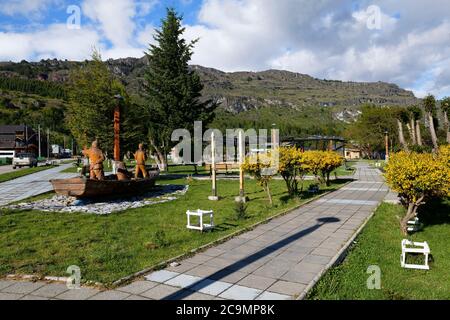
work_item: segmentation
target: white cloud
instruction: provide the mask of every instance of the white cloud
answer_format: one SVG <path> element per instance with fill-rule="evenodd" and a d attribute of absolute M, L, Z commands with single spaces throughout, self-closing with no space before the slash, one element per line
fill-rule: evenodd
<path fill-rule="evenodd" d="M 32 15 L 34 17 L 39 17 L 42 12 L 47 6 L 61 3 L 61 0 L 10 0 L 6 1 L 2 1 L 0 4 L 0 13 L 11 16 L 18 15 L 28 16 Z"/>
<path fill-rule="evenodd" d="M 101 30 L 106 38 L 115 46 L 120 47 L 124 47 L 129 45 L 132 39 L 136 26 L 133 20 L 136 14 L 136 3 L 132 0 L 116 0 L 112 1 L 108 0 L 84 0 L 82 7 L 82 13 L 95 22 L 98 22 Z"/>
<path fill-rule="evenodd" d="M 28 33 L 8 33 L 0 32 L 0 60 L 12 60 L 17 61 L 24 60 L 38 60 L 46 58 L 57 58 L 73 60 L 83 60 L 88 58 L 92 52 L 93 47 L 100 43 L 100 38 L 96 31 L 88 28 L 84 28 L 80 30 L 69 30 L 65 24 L 53 24 L 44 29 Z"/>
<path fill-rule="evenodd" d="M 380 29 L 370 30 L 367 26 L 367 19 L 371 19 L 371 12 L 366 9 L 373 4 L 372 0 L 353 2 L 345 0 L 285 0 L 281 1 L 265 0 L 203 0 L 196 24 L 186 25 L 185 37 L 189 40 L 200 38 L 195 48 L 192 63 L 213 67 L 226 71 L 251 70 L 261 70 L 273 68 L 285 69 L 322 78 L 359 81 L 382 81 L 393 82 L 403 87 L 412 88 L 419 96 L 426 92 L 450 95 L 450 41 L 450 20 L 445 13 L 450 12 L 450 2 L 446 0 L 425 1 L 421 0 L 379 0 L 375 3 L 380 9 Z M 155 0 L 82 0 L 83 24 L 78 36 L 63 36 L 67 32 L 52 26 L 37 31 L 20 33 L 6 30 L 0 34 L 0 59 L 34 58 L 49 55 L 63 58 L 80 57 L 85 58 L 86 52 L 94 45 L 100 48 L 105 58 L 114 58 L 130 56 L 141 57 L 149 44 L 153 42 L 154 26 L 142 19 L 159 3 Z M 0 11 L 14 12 L 16 3 L 26 4 L 29 12 L 41 12 L 40 6 L 60 0 L 14 0 L 0 6 Z M 34 39 L 37 35 L 47 49 Z"/>

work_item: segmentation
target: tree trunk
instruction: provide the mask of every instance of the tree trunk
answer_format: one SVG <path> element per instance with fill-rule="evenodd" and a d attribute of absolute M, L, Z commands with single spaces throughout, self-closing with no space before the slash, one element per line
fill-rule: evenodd
<path fill-rule="evenodd" d="M 402 122 L 398 119 L 397 118 L 398 129 L 399 141 L 405 151 L 408 151 L 408 146 L 405 140 L 403 132 L 403 127 Z"/>
<path fill-rule="evenodd" d="M 158 166 L 159 167 L 161 171 L 167 171 L 167 159 L 166 157 L 154 141 L 154 140 L 150 138 L 150 143 L 154 149 L 156 154 L 156 159 Z"/>
<path fill-rule="evenodd" d="M 408 229 L 407 231 L 408 226 L 408 222 L 417 216 L 417 212 L 418 208 L 422 203 L 424 199 L 423 195 L 416 202 L 412 202 L 408 204 L 408 209 L 406 214 L 400 222 L 401 230 L 403 235 L 406 236 L 408 235 Z"/>
<path fill-rule="evenodd" d="M 446 140 L 449 145 L 450 143 L 450 126 L 449 121 L 448 114 L 445 110 L 444 112 L 444 124 L 446 135 Z"/>
<path fill-rule="evenodd" d="M 413 145 L 416 145 L 417 143 L 415 133 L 415 129 L 414 122 L 412 119 L 409 124 L 408 122 L 407 124 L 407 128 L 409 132 Z"/>
<path fill-rule="evenodd" d="M 269 202 L 272 207 L 273 204 L 272 196 L 271 194 L 269 186 L 269 183 L 266 183 L 265 186 L 266 191 L 268 196 Z"/>
<path fill-rule="evenodd" d="M 429 123 L 429 128 L 433 145 L 434 152 L 438 152 L 439 147 L 438 146 L 436 131 L 435 131 L 433 115 L 430 113 L 428 113 Z"/>
<path fill-rule="evenodd" d="M 421 134 L 420 121 L 421 120 L 416 120 L 416 133 L 417 143 L 419 146 L 423 146 Z"/>

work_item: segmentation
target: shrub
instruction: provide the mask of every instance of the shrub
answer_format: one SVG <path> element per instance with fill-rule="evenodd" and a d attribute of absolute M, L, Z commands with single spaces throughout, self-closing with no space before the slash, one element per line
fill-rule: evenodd
<path fill-rule="evenodd" d="M 155 232 L 154 238 L 154 242 L 158 248 L 160 248 L 167 247 L 170 243 L 167 238 L 166 235 L 166 234 L 163 230 L 159 230 Z"/>
<path fill-rule="evenodd" d="M 407 213 L 400 222 L 402 233 L 407 236 L 407 222 L 417 216 L 417 211 L 420 205 L 422 205 L 427 198 L 445 196 L 450 194 L 450 165 L 443 160 L 445 156 L 437 156 L 427 153 L 420 154 L 413 152 L 409 153 L 405 152 L 400 152 L 392 155 L 385 169 L 385 178 L 391 189 L 399 193 L 400 198 L 407 209 Z"/>
<path fill-rule="evenodd" d="M 298 194 L 299 190 L 298 186 L 300 181 L 301 184 L 300 193 L 303 189 L 303 178 L 307 171 L 305 164 L 305 160 L 303 154 L 301 150 L 295 147 L 279 147 L 279 171 L 285 182 L 290 196 Z"/>
<path fill-rule="evenodd" d="M 264 190 L 267 193 L 269 201 L 272 206 L 273 202 L 270 190 L 269 183 L 272 178 L 276 173 L 276 170 L 273 169 L 275 164 L 274 161 L 274 157 L 272 157 L 270 153 L 266 154 L 257 154 L 251 155 L 247 157 L 242 165 L 243 170 L 253 176 Z"/>
<path fill-rule="evenodd" d="M 235 211 L 235 216 L 236 220 L 243 220 L 247 218 L 247 210 L 248 206 L 242 201 L 240 201 L 236 203 L 234 211 Z"/>
<path fill-rule="evenodd" d="M 324 182 L 328 185 L 330 185 L 330 173 L 339 167 L 343 164 L 343 159 L 340 155 L 335 152 L 327 151 L 306 151 L 303 155 L 305 168 L 311 172 L 317 177 L 321 176 Z"/>

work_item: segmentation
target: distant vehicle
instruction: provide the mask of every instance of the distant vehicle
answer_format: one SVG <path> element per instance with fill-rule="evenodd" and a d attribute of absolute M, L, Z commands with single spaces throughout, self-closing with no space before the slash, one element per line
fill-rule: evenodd
<path fill-rule="evenodd" d="M 33 167 L 37 167 L 38 165 L 38 161 L 34 154 L 28 153 L 19 153 L 14 156 L 13 161 L 13 169 L 19 168 L 27 166 L 31 168 Z"/>
<path fill-rule="evenodd" d="M 55 144 L 51 146 L 52 148 L 52 155 L 56 158 L 60 158 L 61 154 L 62 156 L 63 151 L 62 147 L 58 145 Z"/>

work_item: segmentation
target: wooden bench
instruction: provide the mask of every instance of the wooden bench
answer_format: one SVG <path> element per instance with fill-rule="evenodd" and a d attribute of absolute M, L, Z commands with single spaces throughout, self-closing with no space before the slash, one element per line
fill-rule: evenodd
<path fill-rule="evenodd" d="M 219 173 L 226 173 L 226 174 L 234 172 L 238 172 L 240 168 L 239 163 L 217 163 L 215 164 L 216 172 Z M 210 172 L 211 175 L 212 173 L 212 165 L 210 164 L 206 164 L 205 167 L 206 170 Z"/>

